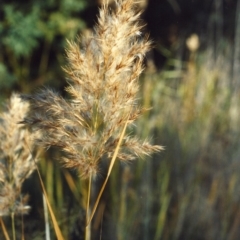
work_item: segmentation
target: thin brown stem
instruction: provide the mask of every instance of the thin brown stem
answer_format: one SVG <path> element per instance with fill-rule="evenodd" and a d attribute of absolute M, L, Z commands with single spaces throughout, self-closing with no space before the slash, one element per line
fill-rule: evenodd
<path fill-rule="evenodd" d="M 56 218 L 54 214 L 50 203 L 48 198 L 47 193 L 45 189 L 45 187 L 38 168 L 36 164 L 36 168 L 40 182 L 44 196 L 45 196 L 46 201 L 50 214 L 51 217 L 53 222 L 55 232 L 57 236 L 57 239 L 60 240 L 64 240 L 64 238 L 58 225 Z"/>
<path fill-rule="evenodd" d="M 6 240 L 10 240 L 10 238 L 7 231 L 4 223 L 1 217 L 0 219 L 0 223 L 2 227 L 3 233 L 5 237 Z"/>

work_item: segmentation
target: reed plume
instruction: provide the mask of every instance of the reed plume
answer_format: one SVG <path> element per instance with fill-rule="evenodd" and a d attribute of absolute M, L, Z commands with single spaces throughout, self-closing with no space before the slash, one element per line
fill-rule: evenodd
<path fill-rule="evenodd" d="M 119 140 L 122 129 L 128 120 L 128 125 L 132 125 L 142 112 L 141 106 L 139 106 L 137 94 L 139 89 L 138 79 L 143 70 L 143 63 L 145 54 L 151 48 L 151 43 L 142 32 L 143 27 L 139 22 L 140 12 L 136 13 L 134 0 L 120 0 L 116 2 L 114 11 L 108 9 L 106 2 L 100 10 L 97 24 L 90 35 L 77 38 L 77 42 L 68 41 L 68 46 L 66 52 L 68 64 L 64 69 L 67 75 L 69 86 L 65 89 L 71 97 L 68 101 L 52 90 L 44 89 L 31 96 L 22 96 L 30 101 L 31 109 L 26 119 L 22 122 L 34 129 L 41 132 L 41 139 L 37 139 L 38 143 L 47 148 L 53 146 L 59 147 L 64 153 L 62 160 L 65 167 L 79 169 L 81 177 L 86 178 L 97 173 L 100 160 L 106 157 L 111 158 Z M 137 137 L 126 134 L 123 139 L 118 155 L 118 159 L 126 161 L 161 150 L 161 146 L 153 146 L 146 140 L 141 142 Z"/>
<path fill-rule="evenodd" d="M 27 195 L 23 196 L 21 193 L 21 188 L 25 179 L 29 177 L 35 168 L 35 164 L 32 153 L 36 156 L 37 152 L 34 150 L 34 145 L 32 137 L 26 128 L 18 123 L 23 120 L 29 107 L 28 103 L 22 101 L 18 94 L 12 94 L 12 95 L 9 101 L 6 105 L 6 109 L 0 115 L 0 216 L 5 216 L 13 214 L 22 214 L 27 213 L 30 208 L 27 204 L 28 197 Z"/>

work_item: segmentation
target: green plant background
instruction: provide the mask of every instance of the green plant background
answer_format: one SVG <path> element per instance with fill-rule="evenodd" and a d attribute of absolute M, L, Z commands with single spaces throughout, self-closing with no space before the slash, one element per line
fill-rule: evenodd
<path fill-rule="evenodd" d="M 240 238 L 240 153 L 239 149 L 240 137 L 240 91 L 239 87 L 240 27 L 240 1 L 228 1 L 229 6 L 220 1 L 208 1 L 212 4 L 206 20 L 209 27 L 204 32 L 204 26 L 192 25 L 180 20 L 180 25 L 176 24 L 178 31 L 173 31 L 171 16 L 161 15 L 161 20 L 170 24 L 151 28 L 151 20 L 149 30 L 155 42 L 155 50 L 149 54 L 146 69 L 140 80 L 141 88 L 139 96 L 144 107 L 152 109 L 140 118 L 133 130 L 142 138 L 152 135 L 152 142 L 165 146 L 165 151 L 148 159 L 140 160 L 126 164 L 117 163 L 113 171 L 93 222 L 92 231 L 92 239 L 105 239 L 182 240 L 199 239 L 236 240 Z M 66 84 L 65 76 L 61 68 L 65 63 L 64 47 L 67 39 L 72 39 L 88 30 L 92 22 L 92 9 L 97 9 L 98 5 L 96 1 L 74 0 L 46 1 L 30 0 L 28 1 L 2 1 L 0 8 L 0 101 L 4 102 L 12 92 L 31 93 L 44 86 L 49 86 L 62 92 Z M 59 221 L 60 226 L 66 239 L 83 239 L 85 202 L 87 183 L 79 179 L 77 173 L 65 170 L 55 160 L 59 153 L 51 149 L 43 155 L 39 165 L 49 198 Z M 30 194 L 32 210 L 29 215 L 24 217 L 25 239 L 44 239 L 44 222 L 41 190 L 35 173 L 25 184 L 23 190 Z M 195 52 L 190 52 L 185 45 L 186 38 L 192 33 L 197 33 L 200 38 L 200 48 Z M 186 1 L 168 1 L 168 7 L 178 17 L 177 6 L 183 11 L 184 6 L 190 2 Z M 94 191 L 96 195 L 104 179 L 106 166 L 102 165 L 102 174 L 94 181 Z M 16 224 L 17 231 L 21 232 L 21 218 Z M 147 8 L 145 18 L 149 19 L 150 8 Z M 197 4 L 207 5 L 206 1 L 196 1 Z M 10 219 L 4 219 L 8 227 Z M 155 56 L 161 56 L 157 63 Z M 154 5 L 154 0 L 147 3 Z M 236 16 L 229 19 L 230 14 Z M 54 236 L 52 228 L 50 233 Z"/>

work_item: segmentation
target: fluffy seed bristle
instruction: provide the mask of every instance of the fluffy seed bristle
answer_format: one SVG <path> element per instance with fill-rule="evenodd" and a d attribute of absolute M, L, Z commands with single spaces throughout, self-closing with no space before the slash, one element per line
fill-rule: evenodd
<path fill-rule="evenodd" d="M 135 13 L 135 0 L 118 0 L 114 11 L 110 11 L 105 4 L 101 9 L 99 14 L 98 23 L 93 31 L 89 36 L 81 38 L 78 43 L 68 41 L 68 47 L 66 51 L 68 61 L 68 65 L 64 69 L 68 77 L 69 85 L 66 90 L 71 95 L 71 101 L 66 101 L 53 91 L 44 89 L 34 96 L 28 98 L 31 103 L 31 110 L 24 122 L 29 125 L 42 132 L 42 137 L 37 141 L 45 147 L 56 146 L 62 149 L 64 153 L 63 163 L 67 167 L 74 167 L 79 169 L 82 177 L 89 177 L 89 175 L 98 171 L 98 162 L 105 156 L 110 156 L 117 144 L 122 128 L 126 122 L 132 123 L 138 118 L 141 112 L 141 108 L 138 104 L 137 95 L 139 87 L 138 79 L 143 70 L 143 62 L 145 54 L 151 48 L 151 43 L 146 36 L 141 35 L 142 27 L 139 23 L 140 13 Z M 148 155 L 154 152 L 161 150 L 161 146 L 152 146 L 146 142 L 142 143 L 134 138 L 129 136 L 124 138 L 124 143 L 120 151 L 119 159 L 135 158 L 142 155 Z"/>
<path fill-rule="evenodd" d="M 25 205 L 27 202 L 27 197 L 21 195 L 21 186 L 25 179 L 29 177 L 32 172 L 35 168 L 35 163 L 31 152 L 34 148 L 33 137 L 26 128 L 18 123 L 23 120 L 29 107 L 29 104 L 21 100 L 19 95 L 13 94 L 6 106 L 6 110 L 0 114 L 0 216 L 9 215 L 12 213 L 16 214 L 21 213 L 26 213 L 30 206 Z M 34 150 L 33 153 L 38 154 Z"/>

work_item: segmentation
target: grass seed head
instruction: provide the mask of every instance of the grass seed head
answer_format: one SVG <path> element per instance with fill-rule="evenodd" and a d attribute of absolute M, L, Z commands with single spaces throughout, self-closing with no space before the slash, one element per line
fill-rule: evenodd
<path fill-rule="evenodd" d="M 55 146 L 61 148 L 64 153 L 63 163 L 67 167 L 74 167 L 79 169 L 82 177 L 87 177 L 91 174 L 98 172 L 98 162 L 105 156 L 111 156 L 115 150 L 122 129 L 127 120 L 130 124 L 138 118 L 141 112 L 141 108 L 138 104 L 137 95 L 139 88 L 138 79 L 143 70 L 144 56 L 151 46 L 151 42 L 142 33 L 142 27 L 139 23 L 140 13 L 135 13 L 135 0 L 118 0 L 114 10 L 109 10 L 105 3 L 100 10 L 97 25 L 89 36 L 81 37 L 78 42 L 68 41 L 66 52 L 68 64 L 64 69 L 68 77 L 69 85 L 66 90 L 72 98 L 68 101 L 50 90 L 45 89 L 32 97 L 28 97 L 32 106 L 29 116 L 25 119 L 25 123 L 31 125 L 42 132 L 42 137 L 38 142 L 46 147 Z M 160 150 L 161 146 L 152 146 L 146 142 L 141 142 L 130 136 L 125 136 L 119 157 L 122 161 L 153 153 Z"/>
<path fill-rule="evenodd" d="M 5 110 L 0 115 L 0 216 L 7 215 L 11 213 L 17 214 L 18 213 L 25 213 L 30 207 L 26 205 L 27 198 L 21 195 L 21 186 L 25 179 L 28 178 L 35 168 L 35 164 L 32 153 L 37 153 L 34 149 L 34 144 L 33 137 L 23 125 L 18 123 L 23 120 L 29 108 L 29 104 L 21 100 L 19 94 L 13 94 L 8 103 Z"/>

